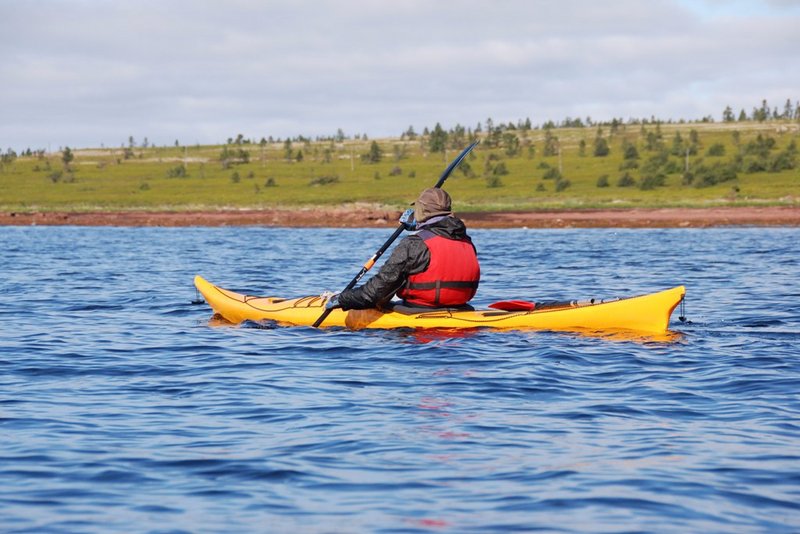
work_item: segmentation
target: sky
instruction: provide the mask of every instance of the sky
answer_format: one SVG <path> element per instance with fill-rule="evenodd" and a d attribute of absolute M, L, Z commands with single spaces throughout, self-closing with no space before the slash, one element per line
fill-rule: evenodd
<path fill-rule="evenodd" d="M 371 138 L 398 136 L 410 126 L 419 132 L 438 123 L 447 128 L 530 119 L 534 125 L 578 117 L 597 121 L 619 118 L 699 119 L 708 115 L 719 121 L 726 106 L 749 113 L 763 101 L 782 110 L 786 100 L 800 101 L 800 0 L 408 0 L 193 0 L 0 0 L 0 150 L 79 148 L 127 145 L 129 138 L 158 145 L 219 143 L 241 134 L 250 139 L 331 136 L 340 129 L 347 135 L 366 134 Z"/>

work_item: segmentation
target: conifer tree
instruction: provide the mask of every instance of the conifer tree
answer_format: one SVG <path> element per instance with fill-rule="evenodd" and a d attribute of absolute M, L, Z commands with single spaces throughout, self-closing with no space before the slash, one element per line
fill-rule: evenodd
<path fill-rule="evenodd" d="M 448 135 L 441 126 L 438 122 L 437 122 L 432 133 L 430 134 L 429 145 L 429 150 L 432 152 L 442 152 L 445 150 L 448 137 Z"/>

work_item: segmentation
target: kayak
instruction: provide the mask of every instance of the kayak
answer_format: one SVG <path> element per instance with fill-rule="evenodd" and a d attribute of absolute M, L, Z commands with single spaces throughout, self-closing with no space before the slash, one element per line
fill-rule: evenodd
<path fill-rule="evenodd" d="M 527 309 L 523 306 L 512 305 L 502 309 L 467 309 L 445 308 L 431 310 L 398 306 L 385 310 L 373 309 L 344 311 L 340 309 L 333 310 L 323 323 L 324 327 L 346 327 L 352 329 L 434 328 L 457 329 L 486 327 L 500 329 L 535 329 L 563 331 L 606 331 L 623 330 L 659 334 L 667 331 L 671 314 L 682 301 L 686 292 L 683 285 L 662 291 L 631 297 L 609 300 L 593 299 L 553 303 L 528 303 Z M 245 295 L 218 287 L 198 275 L 194 280 L 195 286 L 216 314 L 228 322 L 236 324 L 246 321 L 273 321 L 280 325 L 297 326 L 311 326 L 324 311 L 325 297 L 317 295 L 294 298 L 264 297 Z M 527 301 L 508 301 L 515 304 Z"/>

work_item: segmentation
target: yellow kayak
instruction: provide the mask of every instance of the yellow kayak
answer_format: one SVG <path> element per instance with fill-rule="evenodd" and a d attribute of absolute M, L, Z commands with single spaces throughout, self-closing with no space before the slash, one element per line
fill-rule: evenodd
<path fill-rule="evenodd" d="M 336 326 L 354 329 L 371 328 L 389 329 L 394 328 L 473 328 L 486 327 L 502 329 L 532 329 L 578 331 L 607 331 L 624 330 L 656 334 L 666 332 L 672 312 L 684 298 L 686 288 L 679 286 L 660 292 L 610 301 L 588 300 L 538 306 L 531 310 L 508 311 L 493 309 L 478 310 L 438 309 L 430 311 L 396 309 L 389 311 L 376 309 L 343 311 L 336 309 L 324 320 L 323 327 Z M 193 283 L 217 315 L 229 322 L 237 324 L 246 320 L 258 321 L 269 320 L 282 325 L 311 326 L 324 310 L 325 298 L 318 296 L 288 298 L 249 296 L 230 291 L 211 284 L 200 276 L 196 276 Z"/>

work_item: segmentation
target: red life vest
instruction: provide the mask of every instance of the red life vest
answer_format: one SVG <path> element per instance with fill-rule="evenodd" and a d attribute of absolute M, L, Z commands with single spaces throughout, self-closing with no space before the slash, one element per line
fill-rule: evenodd
<path fill-rule="evenodd" d="M 417 235 L 422 237 L 430 253 L 430 263 L 425 271 L 410 276 L 405 286 L 397 294 L 408 303 L 423 306 L 460 306 L 466 304 L 476 293 L 480 277 L 480 268 L 475 249 L 469 237 L 457 240 L 439 236 L 427 230 L 422 230 Z"/>

